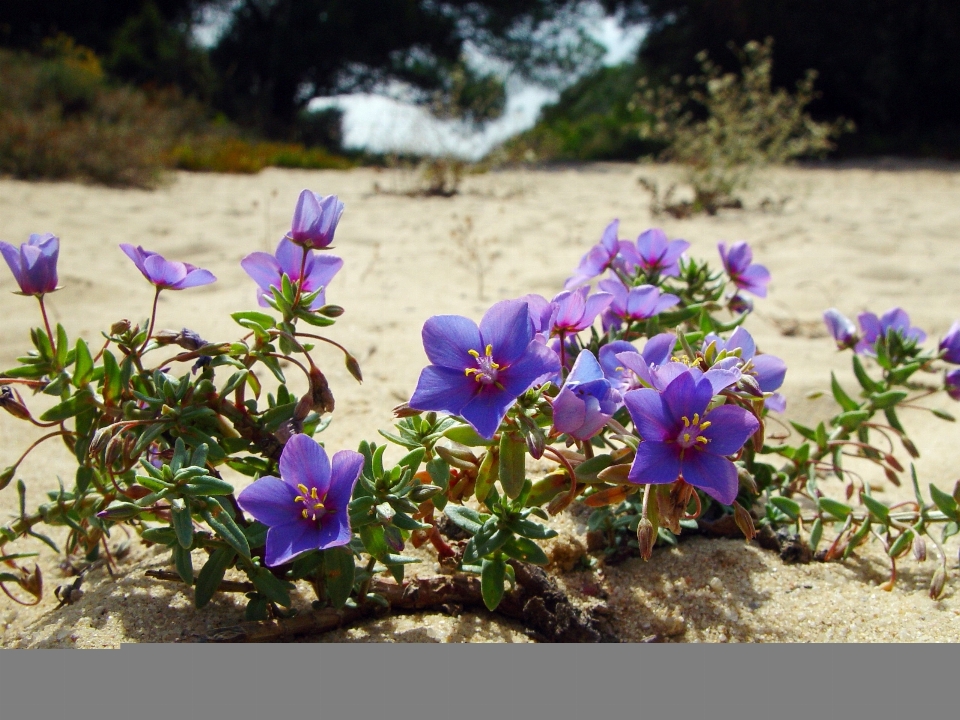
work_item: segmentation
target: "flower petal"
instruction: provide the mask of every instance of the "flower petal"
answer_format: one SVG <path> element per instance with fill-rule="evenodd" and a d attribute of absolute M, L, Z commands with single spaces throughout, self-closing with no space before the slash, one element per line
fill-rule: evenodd
<path fill-rule="evenodd" d="M 674 482 L 680 474 L 681 464 L 677 447 L 670 443 L 650 441 L 644 441 L 638 446 L 636 455 L 628 475 L 628 481 L 634 484 L 664 484 Z"/>
<path fill-rule="evenodd" d="M 765 392 L 771 392 L 780 388 L 784 380 L 787 369 L 786 363 L 778 357 L 766 354 L 762 354 L 754 357 L 752 361 L 754 373 L 761 390 Z"/>
<path fill-rule="evenodd" d="M 245 272 L 252 278 L 263 291 L 268 291 L 271 285 L 280 288 L 281 267 L 275 257 L 265 252 L 255 252 L 246 256 L 240 263 Z"/>
<path fill-rule="evenodd" d="M 171 286 L 171 289 L 180 290 L 203 285 L 210 284 L 216 281 L 216 277 L 208 270 L 200 268 L 194 268 L 189 271 L 183 279 Z"/>
<path fill-rule="evenodd" d="M 251 515 L 260 522 L 271 527 L 290 523 L 298 517 L 300 511 L 295 501 L 297 491 L 288 484 L 273 476 L 264 476 L 242 490 L 237 497 L 237 503 L 243 510 Z"/>
<path fill-rule="evenodd" d="M 747 440 L 759 429 L 759 422 L 753 414 L 743 408 L 733 405 L 722 405 L 707 413 L 703 420 L 708 421 L 712 424 L 700 433 L 704 437 L 709 441 L 705 448 L 707 452 L 722 456 L 731 455 L 739 451 Z"/>
<path fill-rule="evenodd" d="M 435 365 L 454 369 L 461 373 L 467 368 L 476 367 L 476 360 L 469 354 L 469 350 L 474 350 L 482 355 L 485 350 L 478 327 L 474 322 L 465 317 L 453 315 L 437 315 L 427 319 L 422 329 L 422 337 L 424 349 L 430 362 Z"/>
<path fill-rule="evenodd" d="M 447 412 L 453 414 L 460 414 L 465 405 L 471 401 L 480 390 L 480 384 L 465 374 L 463 370 L 431 365 L 422 370 L 415 390 L 409 401 L 411 408 L 419 410 Z"/>
<path fill-rule="evenodd" d="M 644 346 L 641 354 L 646 362 L 653 365 L 661 365 L 668 361 L 672 354 L 677 339 L 675 334 L 667 332 L 668 333 L 661 333 L 649 339 Z"/>
<path fill-rule="evenodd" d="M 683 478 L 688 483 L 700 489 L 724 505 L 731 505 L 736 498 L 739 487 L 736 468 L 730 460 L 704 451 L 699 451 L 686 455 L 683 460 L 682 469 Z"/>
<path fill-rule="evenodd" d="M 332 512 L 346 509 L 351 499 L 352 493 L 363 467 L 364 459 L 360 453 L 348 450 L 341 450 L 334 454 L 332 459 L 331 482 L 326 495 L 325 506 Z"/>
<path fill-rule="evenodd" d="M 321 529 L 316 522 L 301 519 L 296 522 L 273 527 L 268 530 L 266 541 L 265 564 L 272 567 L 286 563 L 301 553 L 319 548 Z"/>
<path fill-rule="evenodd" d="M 283 449 L 280 460 L 280 471 L 282 480 L 295 489 L 301 483 L 311 490 L 316 488 L 318 494 L 322 499 L 327 493 L 331 483 L 331 469 L 329 460 L 325 451 L 315 440 L 305 434 L 295 434 L 287 442 Z"/>
<path fill-rule="evenodd" d="M 531 341 L 522 357 L 499 374 L 498 380 L 503 386 L 505 391 L 515 398 L 533 386 L 536 381 L 545 374 L 551 374 L 560 372 L 560 362 L 558 354 L 545 345 L 535 341 Z"/>
<path fill-rule="evenodd" d="M 683 417 L 690 419 L 696 414 L 703 415 L 706 408 L 713 396 L 713 391 L 710 381 L 702 378 L 698 380 L 689 372 L 680 374 L 667 385 L 663 392 L 663 402 L 674 422 L 674 427 L 679 427 Z"/>
<path fill-rule="evenodd" d="M 490 439 L 496 433 L 509 407 L 516 401 L 517 395 L 499 389 L 492 385 L 482 387 L 480 392 L 465 406 L 459 414 L 472 425 L 483 438 Z"/>
<path fill-rule="evenodd" d="M 323 517 L 317 543 L 317 547 L 322 550 L 348 544 L 352 537 L 352 532 L 347 511 L 345 508 L 341 511 L 327 514 Z"/>
<path fill-rule="evenodd" d="M 661 394 L 656 390 L 648 388 L 643 388 L 624 393 L 623 399 L 633 422 L 635 428 L 645 442 L 667 440 L 672 434 L 675 424 L 664 406 Z"/>
<path fill-rule="evenodd" d="M 481 319 L 479 330 L 484 346 L 478 349 L 482 355 L 486 345 L 492 345 L 494 358 L 501 366 L 509 366 L 519 359 L 526 349 L 533 337 L 533 324 L 529 316 L 529 309 L 525 302 L 517 300 L 505 300 L 497 303 L 490 308 Z"/>
<path fill-rule="evenodd" d="M 144 259 L 144 273 L 148 280 L 156 286 L 169 288 L 181 281 L 187 276 L 187 268 L 183 263 L 167 260 L 160 255 L 154 254 Z"/>

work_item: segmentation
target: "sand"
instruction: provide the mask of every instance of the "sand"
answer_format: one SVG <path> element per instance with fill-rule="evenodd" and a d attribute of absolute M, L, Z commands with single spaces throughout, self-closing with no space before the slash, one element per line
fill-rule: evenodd
<path fill-rule="evenodd" d="M 409 197 L 372 190 L 407 188 L 413 179 L 396 171 L 315 172 L 269 170 L 255 176 L 177 174 L 157 192 L 0 180 L 0 239 L 20 244 L 32 232 L 55 232 L 62 240 L 60 271 L 62 290 L 48 298 L 52 315 L 72 336 L 95 341 L 101 329 L 122 318 L 143 321 L 153 292 L 116 245 L 127 241 L 212 270 L 219 283 L 161 297 L 158 326 L 175 329 L 187 326 L 211 341 L 239 337 L 228 312 L 256 308 L 253 285 L 238 264 L 252 250 L 272 251 L 287 226 L 300 189 L 339 195 L 347 206 L 335 243 L 346 264 L 329 289 L 328 299 L 348 310 L 328 335 L 352 350 L 363 366 L 364 384 L 354 382 L 333 349 L 317 351 L 338 402 L 332 424 L 321 437 L 330 451 L 351 447 L 391 426 L 390 408 L 409 397 L 425 359 L 418 330 L 429 315 L 453 313 L 478 318 L 493 301 L 533 292 L 551 297 L 612 217 L 620 217 L 622 236 L 634 236 L 652 225 L 691 242 L 694 255 L 716 259 L 716 242 L 746 239 L 773 276 L 769 295 L 747 324 L 762 349 L 786 359 L 787 417 L 806 423 L 832 413 L 832 399 L 805 396 L 828 388 L 830 368 L 850 386 L 849 356 L 838 354 L 819 321 L 822 310 L 833 305 L 849 315 L 902 305 L 935 342 L 960 314 L 960 166 L 881 163 L 767 171 L 747 196 L 747 209 L 687 220 L 652 218 L 638 176 L 666 182 L 674 170 L 663 166 L 595 165 L 546 171 L 510 171 L 467 177 L 462 194 L 451 199 Z M 587 605 L 603 602 L 615 630 L 627 641 L 655 635 L 669 641 L 960 641 L 960 597 L 956 537 L 950 542 L 948 590 L 935 602 L 925 592 L 936 564 L 901 560 L 899 582 L 891 593 L 878 587 L 887 579 L 882 551 L 875 544 L 845 563 L 785 565 L 776 554 L 742 541 L 693 538 L 645 563 L 635 558 L 615 567 L 557 572 L 572 596 Z M 144 577 L 144 569 L 167 567 L 168 554 L 133 540 L 113 579 L 102 568 L 89 573 L 80 602 L 59 609 L 52 590 L 66 581 L 55 554 L 34 541 L 18 543 L 19 550 L 39 550 L 46 591 L 40 605 L 25 609 L 0 596 L 0 639 L 5 647 L 116 647 L 121 643 L 187 641 L 240 619 L 243 607 L 233 596 L 219 596 L 202 612 L 192 609 L 192 590 Z M 326 635 L 323 640 L 527 642 L 523 628 L 484 613 L 401 615 Z M 918 409 L 902 417 L 921 450 L 920 478 L 949 490 L 960 473 L 959 428 Z M 0 268 L 0 366 L 10 367 L 29 346 L 28 329 L 40 321 L 34 301 L 6 293 L 15 287 L 5 268 Z M 64 446 L 49 442 L 20 466 L 30 506 L 75 472 Z M 8 466 L 38 433 L 5 413 L 0 415 L 0 467 Z M 584 515 L 571 515 L 557 521 L 566 555 L 583 553 Z M 869 476 L 883 499 L 912 497 L 910 491 Z M 0 493 L 3 523 L 18 513 L 13 485 Z M 765 198 L 790 198 L 780 211 L 759 209 Z M 956 412 L 960 407 L 942 395 L 923 402 Z M 418 572 L 434 572 L 434 561 L 426 554 Z M 50 535 L 60 543 L 66 534 L 56 527 Z M 47 397 L 30 400 L 39 409 Z"/>

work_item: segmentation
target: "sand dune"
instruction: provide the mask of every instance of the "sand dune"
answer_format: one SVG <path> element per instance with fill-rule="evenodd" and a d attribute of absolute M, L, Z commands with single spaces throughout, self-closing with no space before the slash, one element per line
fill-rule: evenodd
<path fill-rule="evenodd" d="M 19 244 L 32 232 L 53 232 L 61 237 L 60 291 L 48 299 L 53 316 L 72 335 L 92 340 L 117 319 L 143 320 L 148 314 L 153 291 L 116 245 L 127 241 L 212 270 L 219 283 L 162 297 L 158 321 L 161 328 L 190 328 L 211 341 L 238 337 L 228 312 L 256 307 L 254 288 L 238 261 L 254 249 L 272 251 L 287 227 L 300 189 L 339 195 L 347 206 L 335 244 L 346 265 L 328 289 L 328 299 L 348 310 L 328 335 L 355 352 L 366 380 L 358 386 L 335 352 L 319 353 L 338 403 L 333 422 L 321 438 L 330 450 L 353 447 L 391 425 L 390 408 L 408 397 L 425 362 L 419 327 L 433 313 L 479 316 L 494 301 L 533 292 L 551 297 L 612 217 L 620 217 L 622 236 L 634 236 L 654 224 L 691 242 L 694 255 L 716 259 L 716 242 L 746 239 L 773 276 L 769 297 L 747 323 L 762 349 L 787 360 L 788 418 L 805 421 L 830 414 L 832 399 L 807 400 L 807 393 L 828 388 L 830 368 L 849 384 L 849 362 L 824 335 L 819 315 L 832 305 L 849 315 L 901 305 L 934 342 L 960 314 L 960 167 L 879 164 L 778 170 L 762 175 L 748 197 L 748 210 L 682 221 L 651 217 L 638 176 L 665 181 L 673 170 L 660 166 L 600 165 L 549 171 L 509 171 L 469 177 L 458 197 L 428 199 L 373 192 L 374 187 L 401 189 L 410 177 L 367 169 L 346 172 L 266 171 L 256 176 L 177 174 L 157 192 L 0 180 L 0 239 Z M 675 641 L 960 640 L 960 588 L 956 537 L 951 540 L 950 582 L 944 598 L 934 603 L 925 592 L 935 564 L 901 561 L 900 582 L 892 593 L 878 587 L 886 578 L 881 550 L 869 550 L 845 564 L 786 565 L 774 554 L 740 542 L 695 539 L 655 555 L 648 564 L 634 559 L 616 567 L 562 574 L 566 587 L 590 604 L 605 593 L 619 634 L 632 641 L 655 633 Z M 193 610 L 191 593 L 143 577 L 143 568 L 165 566 L 167 555 L 134 544 L 115 581 L 102 570 L 91 573 L 82 601 L 60 610 L 51 590 L 63 581 L 52 552 L 40 550 L 47 593 L 39 607 L 23 608 L 0 596 L 3 646 L 113 646 L 126 642 L 186 640 L 237 619 L 243 607 L 224 596 L 200 612 Z M 424 615 L 381 620 L 325 639 L 522 641 L 522 628 L 481 613 L 458 616 Z M 918 410 L 902 418 L 924 454 L 917 467 L 922 479 L 949 489 L 960 473 L 958 427 Z M 40 320 L 33 301 L 4 292 L 0 298 L 0 365 L 9 368 L 28 347 L 28 330 Z M 52 444 L 20 466 L 29 505 L 72 475 L 70 455 Z M 0 417 L 0 467 L 8 466 L 37 432 L 4 413 Z M 457 242 L 469 222 L 485 268 L 480 298 L 478 268 Z M 18 510 L 13 486 L 0 493 L 3 522 Z M 582 531 L 582 520 L 571 516 L 560 523 L 567 544 Z M 762 212 L 758 204 L 764 198 L 790 197 L 780 212 Z M 909 490 L 884 484 L 880 498 L 910 497 Z M 937 397 L 928 406 L 960 411 L 947 397 Z M 0 290 L 15 289 L 5 268 L 0 268 Z"/>

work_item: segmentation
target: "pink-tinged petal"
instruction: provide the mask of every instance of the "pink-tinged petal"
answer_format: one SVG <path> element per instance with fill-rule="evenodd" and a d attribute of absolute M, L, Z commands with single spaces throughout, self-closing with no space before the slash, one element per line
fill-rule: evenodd
<path fill-rule="evenodd" d="M 171 287 L 184 279 L 187 274 L 187 269 L 183 263 L 173 261 L 169 261 L 158 255 L 151 255 L 144 260 L 145 275 L 150 282 L 160 287 Z"/>
<path fill-rule="evenodd" d="M 268 531 L 266 541 L 266 549 L 264 561 L 269 568 L 288 562 L 298 555 L 319 548 L 321 528 L 316 522 L 306 521 L 301 518 L 298 522 L 272 527 Z"/>
<path fill-rule="evenodd" d="M 465 317 L 453 315 L 437 315 L 427 319 L 422 329 L 423 346 L 428 358 L 432 364 L 457 370 L 462 374 L 465 369 L 477 366 L 475 358 L 469 354 L 470 349 L 485 355 L 485 350 L 478 327 L 474 322 Z"/>
<path fill-rule="evenodd" d="M 661 394 L 656 389 L 642 388 L 624 393 L 623 399 L 633 422 L 635 428 L 645 442 L 664 441 L 670 438 L 673 433 L 675 424 L 664 406 Z"/>
<path fill-rule="evenodd" d="M 703 420 L 712 424 L 700 433 L 709 441 L 703 450 L 716 455 L 731 455 L 739 451 L 747 440 L 758 430 L 760 425 L 756 417 L 743 408 L 733 405 L 722 405 L 708 412 Z"/>
<path fill-rule="evenodd" d="M 769 272 L 764 265 L 754 264 L 745 269 L 735 280 L 735 284 L 739 287 L 752 293 L 760 297 L 766 297 L 767 293 L 766 285 L 770 282 L 771 277 Z"/>
<path fill-rule="evenodd" d="M 724 389 L 738 382 L 742 376 L 741 372 L 738 368 L 726 369 L 714 367 L 707 371 L 703 376 L 710 384 L 714 395 L 718 394 Z"/>
<path fill-rule="evenodd" d="M 352 537 L 352 533 L 347 513 L 345 509 L 343 512 L 331 513 L 324 516 L 322 520 L 317 545 L 318 549 L 324 550 L 329 548 L 341 546 L 348 544 Z"/>
<path fill-rule="evenodd" d="M 303 483 L 308 489 L 316 489 L 319 497 L 324 498 L 329 490 L 331 481 L 331 469 L 330 462 L 325 451 L 317 442 L 307 435 L 295 434 L 287 442 L 283 449 L 280 460 L 280 471 L 282 480 L 293 488 Z"/>
<path fill-rule="evenodd" d="M 628 475 L 628 482 L 635 484 L 665 484 L 674 482 L 680 474 L 681 464 L 678 451 L 673 444 L 646 440 L 638 446 L 636 455 Z"/>
<path fill-rule="evenodd" d="M 304 283 L 304 291 L 311 292 L 323 288 L 318 296 L 311 304 L 311 310 L 317 310 L 326 304 L 326 289 L 334 277 L 343 265 L 343 260 L 335 256 L 326 254 L 310 258 L 313 262 L 308 265 L 307 277 Z"/>
<path fill-rule="evenodd" d="M 551 302 L 556 308 L 555 313 L 551 319 L 552 331 L 571 331 L 575 332 L 579 330 L 578 326 L 584 314 L 586 294 L 590 291 L 587 286 L 574 291 L 564 291 L 555 296 Z"/>
<path fill-rule="evenodd" d="M 484 355 L 485 345 L 492 345 L 494 360 L 502 366 L 510 366 L 522 356 L 533 338 L 533 324 L 529 316 L 529 309 L 525 302 L 516 300 L 508 300 L 496 303 L 485 314 L 481 320 L 479 330 L 484 346 L 477 350 Z"/>
<path fill-rule="evenodd" d="M 636 245 L 638 253 L 648 268 L 658 265 L 668 245 L 668 241 L 665 232 L 658 228 L 653 228 L 644 232 L 637 238 Z"/>
<path fill-rule="evenodd" d="M 302 246 L 296 244 L 287 238 L 282 238 L 278 244 L 275 256 L 281 272 L 287 274 L 295 282 L 299 277 L 301 264 L 303 263 L 304 253 L 308 253 L 308 262 L 312 254 L 310 250 L 306 249 Z"/>
<path fill-rule="evenodd" d="M 634 319 L 645 319 L 651 317 L 655 314 L 655 309 L 661 292 L 655 287 L 651 285 L 643 285 L 634 288 L 629 291 L 627 298 L 625 316 Z"/>
<path fill-rule="evenodd" d="M 242 490 L 237 497 L 237 504 L 246 512 L 265 525 L 274 526 L 287 524 L 295 520 L 299 515 L 301 509 L 294 500 L 298 492 L 288 484 L 273 476 L 264 476 Z"/>
<path fill-rule="evenodd" d="M 673 354 L 673 350 L 677 341 L 676 335 L 672 333 L 661 333 L 647 340 L 641 353 L 642 357 L 648 364 L 657 365 L 661 365 L 667 362 Z"/>
<path fill-rule="evenodd" d="M 352 494 L 363 467 L 364 459 L 360 453 L 348 450 L 340 450 L 332 457 L 331 483 L 326 495 L 325 505 L 331 512 L 345 510 L 351 499 Z"/>
<path fill-rule="evenodd" d="M 156 254 L 146 250 L 139 246 L 135 247 L 130 244 L 123 243 L 118 247 L 131 259 L 142 274 L 147 275 L 144 263 L 145 259 L 150 256 Z"/>
<path fill-rule="evenodd" d="M 690 243 L 680 238 L 669 243 L 661 259 L 661 263 L 665 268 L 676 264 L 679 259 L 690 247 Z"/>
<path fill-rule="evenodd" d="M 318 195 L 309 190 L 305 189 L 299 194 L 293 217 L 290 236 L 295 241 L 299 240 L 312 239 L 312 235 L 322 212 Z"/>
<path fill-rule="evenodd" d="M 726 349 L 731 350 L 737 348 L 741 349 L 740 358 L 745 361 L 752 359 L 756 353 L 756 347 L 755 342 L 749 332 L 741 327 L 736 328 L 725 345 Z M 718 349 L 722 349 L 718 345 Z"/>
<path fill-rule="evenodd" d="M 611 259 L 618 252 L 619 248 L 618 232 L 619 226 L 619 219 L 614 219 L 604 230 L 599 244 L 606 250 Z"/>
<path fill-rule="evenodd" d="M 883 332 L 879 318 L 873 313 L 865 312 L 858 315 L 858 320 L 863 332 L 864 340 L 873 343 Z"/>
<path fill-rule="evenodd" d="M 681 300 L 678 296 L 671 294 L 662 294 L 658 299 L 653 312 L 654 316 L 659 314 L 678 304 Z"/>
<path fill-rule="evenodd" d="M 765 399 L 764 407 L 773 412 L 782 413 L 786 411 L 786 398 L 782 394 L 774 392 L 774 393 Z"/>
<path fill-rule="evenodd" d="M 246 256 L 240 263 L 245 272 L 252 278 L 263 291 L 269 291 L 271 285 L 280 288 L 281 267 L 276 258 L 265 252 L 255 252 Z"/>
<path fill-rule="evenodd" d="M 3 256 L 19 285 L 22 285 L 21 281 L 22 276 L 20 251 L 9 243 L 0 241 L 0 252 Z"/>
<path fill-rule="evenodd" d="M 447 412 L 453 414 L 460 414 L 464 406 L 471 401 L 480 390 L 480 384 L 460 370 L 432 365 L 422 370 L 415 390 L 409 402 L 411 408 L 419 410 Z"/>
<path fill-rule="evenodd" d="M 586 417 L 586 406 L 583 399 L 579 398 L 569 387 L 563 387 L 553 402 L 553 424 L 556 431 L 569 434 L 579 429 L 583 424 Z"/>
<path fill-rule="evenodd" d="M 649 387 L 656 387 L 658 383 L 657 377 L 652 369 L 640 353 L 634 351 L 626 352 L 616 353 L 616 357 L 622 366 L 636 374 L 643 384 Z"/>
<path fill-rule="evenodd" d="M 636 348 L 629 341 L 618 340 L 607 344 L 601 347 L 599 351 L 599 361 L 604 374 L 607 378 L 614 377 L 621 378 L 625 367 L 617 356 L 620 353 L 636 353 Z"/>
<path fill-rule="evenodd" d="M 726 258 L 729 274 L 738 276 L 743 274 L 752 263 L 752 251 L 746 242 L 741 241 L 732 244 L 727 254 Z"/>
<path fill-rule="evenodd" d="M 518 299 L 527 303 L 530 317 L 536 333 L 543 333 L 549 330 L 550 319 L 552 312 L 551 303 L 542 296 L 534 294 L 527 294 Z"/>
<path fill-rule="evenodd" d="M 614 296 L 609 293 L 601 292 L 590 296 L 586 301 L 580 325 L 580 329 L 585 329 L 591 326 L 598 315 L 609 307 L 614 300 Z"/>
<path fill-rule="evenodd" d="M 481 436 L 487 439 L 491 439 L 498 429 L 508 409 L 516 400 L 516 395 L 498 389 L 493 386 L 485 386 L 462 410 L 459 414 L 473 426 Z"/>
<path fill-rule="evenodd" d="M 210 284 L 216 281 L 216 277 L 207 269 L 196 268 L 189 271 L 184 278 L 173 285 L 171 289 L 179 290 Z"/>
<path fill-rule="evenodd" d="M 724 505 L 731 505 L 736 498 L 739 487 L 736 468 L 730 460 L 704 451 L 695 451 L 685 455 L 682 464 L 682 472 L 684 480 L 688 483 L 700 489 Z"/>
<path fill-rule="evenodd" d="M 842 346 L 847 346 L 854 340 L 857 334 L 856 327 L 852 321 L 834 308 L 830 308 L 823 313 L 824 321 L 832 337 Z"/>
<path fill-rule="evenodd" d="M 761 390 L 765 392 L 771 392 L 780 388 L 784 380 L 787 369 L 786 363 L 778 357 L 766 354 L 762 354 L 754 357 L 752 361 L 753 370 Z"/>

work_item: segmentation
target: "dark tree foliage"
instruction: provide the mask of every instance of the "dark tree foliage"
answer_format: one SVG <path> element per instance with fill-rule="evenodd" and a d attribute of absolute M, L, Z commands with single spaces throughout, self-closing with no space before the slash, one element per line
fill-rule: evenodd
<path fill-rule="evenodd" d="M 499 0 L 438 2 L 434 0 L 244 0 L 234 12 L 229 27 L 210 55 L 220 80 L 219 104 L 229 115 L 272 135 L 284 134 L 309 99 L 315 95 L 363 89 L 393 78 L 428 92 L 450 90 L 451 77 L 463 68 L 462 57 L 468 41 L 534 75 L 538 67 L 563 65 L 566 58 L 545 52 L 532 40 L 544 21 L 554 18 L 564 8 L 578 4 L 573 0 Z"/>
<path fill-rule="evenodd" d="M 696 72 L 695 54 L 703 49 L 728 70 L 736 70 L 737 62 L 727 45 L 731 41 L 741 46 L 748 41 L 774 37 L 774 85 L 792 87 L 809 67 L 819 71 L 816 87 L 823 95 L 811 108 L 814 115 L 824 119 L 845 116 L 856 121 L 858 132 L 841 140 L 841 149 L 850 152 L 960 153 L 960 3 L 955 0 L 672 0 L 608 0 L 607 7 L 628 6 L 631 17 L 652 23 L 639 55 L 646 64 L 666 76 L 676 73 L 686 76 Z"/>

